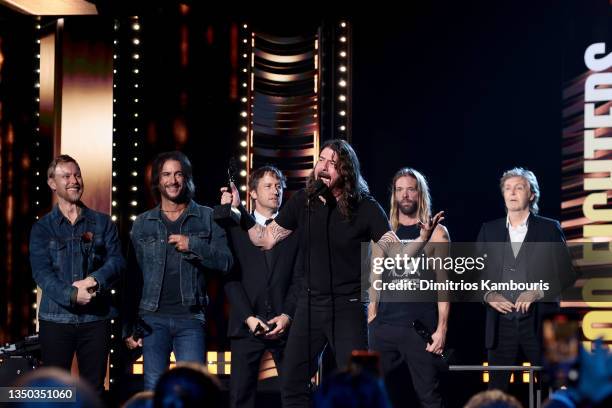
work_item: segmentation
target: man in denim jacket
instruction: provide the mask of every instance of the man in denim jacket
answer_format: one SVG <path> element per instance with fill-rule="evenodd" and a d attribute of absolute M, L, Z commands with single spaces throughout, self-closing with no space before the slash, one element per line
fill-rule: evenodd
<path fill-rule="evenodd" d="M 228 272 L 232 264 L 232 256 L 227 243 L 225 231 L 213 221 L 211 208 L 199 205 L 192 199 L 195 191 L 190 160 L 182 153 L 174 151 L 160 154 L 154 161 L 152 167 L 152 189 L 159 205 L 137 217 L 132 228 L 131 239 L 141 276 L 130 276 L 130 280 L 138 282 L 129 286 L 139 289 L 137 308 L 134 304 L 132 310 L 138 309 L 141 323 L 135 327 L 125 326 L 124 337 L 128 348 L 143 347 L 144 367 L 144 385 L 146 390 L 154 389 L 157 380 L 168 369 L 170 352 L 174 351 L 177 360 L 204 363 L 205 357 L 204 311 L 207 304 L 206 285 L 207 275 L 211 270 Z"/>
<path fill-rule="evenodd" d="M 56 195 L 58 203 L 51 212 L 42 217 L 32 228 L 30 240 L 30 260 L 34 279 L 43 292 L 39 312 L 39 335 L 43 363 L 47 366 L 58 366 L 70 371 L 73 356 L 76 351 L 80 375 L 94 386 L 100 394 L 103 390 L 110 336 L 110 319 L 116 316 L 116 311 L 111 304 L 110 289 L 114 281 L 118 278 L 126 263 L 120 252 L 120 244 L 116 227 L 109 216 L 87 208 L 80 200 L 83 193 L 84 185 L 79 165 L 73 158 L 67 155 L 61 155 L 54 159 L 48 167 L 48 184 Z"/>

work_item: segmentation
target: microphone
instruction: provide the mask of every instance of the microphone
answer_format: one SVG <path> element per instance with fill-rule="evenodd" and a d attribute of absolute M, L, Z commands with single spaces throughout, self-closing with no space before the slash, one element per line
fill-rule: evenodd
<path fill-rule="evenodd" d="M 216 205 L 213 210 L 213 218 L 215 222 L 223 228 L 228 228 L 236 225 L 240 225 L 241 222 L 240 215 L 237 210 L 232 208 L 231 204 L 226 204 L 222 205 Z M 227 170 L 229 191 L 231 191 L 231 184 L 234 183 L 237 178 L 237 167 L 235 158 L 231 157 L 229 162 L 229 165 Z"/>
<path fill-rule="evenodd" d="M 448 371 L 451 360 L 453 358 L 454 350 L 452 349 L 445 349 L 442 353 L 437 359 L 434 359 L 434 363 L 439 370 L 443 371 Z M 432 335 L 430 331 L 419 319 L 413 321 L 413 327 L 417 334 L 428 344 L 433 343 Z"/>
<path fill-rule="evenodd" d="M 319 196 L 323 196 L 327 193 L 328 189 L 327 185 L 320 179 L 318 179 L 314 182 L 313 187 L 313 191 L 308 195 L 309 200 L 311 200 Z"/>
<path fill-rule="evenodd" d="M 413 326 L 418 335 L 428 344 L 434 343 L 433 342 L 433 341 L 431 333 L 427 327 L 419 320 L 418 319 L 413 321 Z"/>

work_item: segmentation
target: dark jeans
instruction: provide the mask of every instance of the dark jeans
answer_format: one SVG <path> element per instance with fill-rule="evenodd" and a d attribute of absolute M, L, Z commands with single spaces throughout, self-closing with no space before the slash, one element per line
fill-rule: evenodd
<path fill-rule="evenodd" d="M 519 365 L 519 350 L 522 350 L 524 355 L 532 365 L 541 365 L 541 346 L 538 338 L 533 313 L 530 317 L 520 320 L 510 320 L 500 316 L 498 320 L 497 339 L 495 347 L 488 350 L 488 361 L 490 365 Z M 489 389 L 499 389 L 505 392 L 508 388 L 511 373 L 506 371 L 491 371 L 490 376 Z M 521 372 L 516 372 L 515 379 L 518 374 Z"/>
<path fill-rule="evenodd" d="M 90 383 L 100 396 L 104 390 L 104 381 L 107 368 L 110 334 L 110 321 L 106 320 L 77 324 L 59 323 L 40 320 L 39 331 L 39 337 L 41 348 L 41 354 L 44 366 L 55 366 L 70 371 L 74 354 L 76 351 L 79 373 L 80 377 Z"/>
<path fill-rule="evenodd" d="M 279 376 L 281 376 L 281 368 L 285 343 L 283 340 L 277 341 L 264 340 L 253 336 L 248 336 L 250 337 L 231 339 L 232 365 L 232 374 L 230 378 L 230 408 L 255 408 L 256 391 L 261 359 L 265 351 L 270 351 L 274 360 Z"/>
<path fill-rule="evenodd" d="M 426 343 L 416 332 L 412 327 L 394 326 L 374 320 L 369 326 L 370 344 L 371 349 L 380 353 L 382 370 L 388 393 L 394 407 L 417 406 L 414 401 L 406 401 L 408 393 L 406 387 L 407 380 L 401 371 L 407 367 L 416 394 L 422 407 L 433 408 L 443 407 L 443 401 L 441 396 L 438 372 L 434 362 L 435 356 L 426 350 Z"/>
<path fill-rule="evenodd" d="M 300 303 L 297 308 L 292 326 L 289 335 L 283 366 L 283 374 L 281 378 L 281 395 L 284 408 L 303 407 L 310 407 L 310 393 L 309 384 L 318 367 L 318 358 L 328 344 L 333 353 L 338 367 L 343 368 L 348 364 L 352 350 L 366 350 L 368 345 L 367 340 L 367 328 L 366 307 L 360 301 L 350 302 L 345 299 L 336 302 L 335 307 L 327 306 L 311 306 L 311 313 L 310 336 L 308 322 L 308 308 L 306 304 Z M 308 354 L 310 341 L 310 356 Z"/>
<path fill-rule="evenodd" d="M 169 369 L 170 355 L 173 350 L 177 361 L 194 362 L 204 364 L 205 360 L 205 325 L 203 321 L 191 317 L 163 316 L 152 314 L 145 314 L 141 317 L 151 330 L 143 339 L 144 379 L 144 390 L 154 390 L 156 383 L 163 373 Z"/>

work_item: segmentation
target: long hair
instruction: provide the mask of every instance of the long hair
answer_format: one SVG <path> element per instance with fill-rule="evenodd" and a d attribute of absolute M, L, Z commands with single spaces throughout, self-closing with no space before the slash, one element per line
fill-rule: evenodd
<path fill-rule="evenodd" d="M 350 219 L 358 203 L 365 197 L 369 195 L 369 188 L 360 171 L 360 165 L 356 153 L 347 141 L 340 139 L 332 139 L 323 144 L 320 151 L 328 148 L 335 152 L 337 157 L 336 163 L 336 170 L 339 175 L 339 182 L 338 186 L 342 192 L 338 200 L 338 209 L 342 216 Z M 306 191 L 311 194 L 314 190 L 314 169 L 307 181 Z"/>
<path fill-rule="evenodd" d="M 167 160 L 174 160 L 180 163 L 184 178 L 184 191 L 181 198 L 186 201 L 191 200 L 195 194 L 195 186 L 193 180 L 193 175 L 192 166 L 186 155 L 178 151 L 172 151 L 170 152 L 164 152 L 159 154 L 154 160 L 152 166 L 151 191 L 157 203 L 159 203 L 161 198 L 161 194 L 159 190 L 159 184 L 160 172 Z"/>
<path fill-rule="evenodd" d="M 527 181 L 530 187 L 530 191 L 534 194 L 534 199 L 530 201 L 529 205 L 532 213 L 537 215 L 539 211 L 539 207 L 538 204 L 540 196 L 540 190 L 539 185 L 537 179 L 535 175 L 532 171 L 519 167 L 514 168 L 504 172 L 500 180 L 500 188 L 503 196 L 504 186 L 505 182 L 510 178 L 515 177 L 521 177 Z"/>
<path fill-rule="evenodd" d="M 417 202 L 417 218 L 422 223 L 427 223 L 431 215 L 431 198 L 426 178 L 418 171 L 408 167 L 406 167 L 399 170 L 394 176 L 391 186 L 390 209 L 390 220 L 392 228 L 395 232 L 399 226 L 399 209 L 395 197 L 395 188 L 397 180 L 406 176 L 414 178 L 417 182 L 418 199 Z"/>

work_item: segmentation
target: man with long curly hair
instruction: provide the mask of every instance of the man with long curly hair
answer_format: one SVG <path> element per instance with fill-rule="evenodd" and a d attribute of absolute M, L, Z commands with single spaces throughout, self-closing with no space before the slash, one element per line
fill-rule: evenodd
<path fill-rule="evenodd" d="M 328 344 L 334 354 L 337 365 L 342 368 L 347 364 L 352 351 L 358 349 L 367 349 L 367 316 L 366 305 L 362 302 L 361 271 L 361 244 L 373 241 L 384 248 L 400 241 L 390 227 L 386 214 L 369 192 L 367 184 L 361 175 L 359 162 L 353 148 L 344 140 L 335 139 L 323 144 L 318 160 L 307 182 L 307 186 L 293 195 L 272 223 L 266 226 L 256 225 L 245 210 L 241 209 L 241 222 L 255 245 L 268 249 L 299 228 L 300 242 L 305 254 L 305 286 L 300 295 L 285 354 L 284 375 L 281 381 L 281 393 L 284 407 L 309 407 L 310 379 L 316 371 L 318 358 Z M 423 225 L 419 239 L 423 243 L 428 241 L 434 228 L 443 217 L 438 214 Z M 231 194 L 225 188 L 220 202 L 240 208 L 238 191 L 233 185 Z"/>

